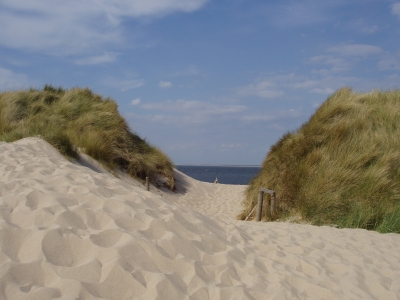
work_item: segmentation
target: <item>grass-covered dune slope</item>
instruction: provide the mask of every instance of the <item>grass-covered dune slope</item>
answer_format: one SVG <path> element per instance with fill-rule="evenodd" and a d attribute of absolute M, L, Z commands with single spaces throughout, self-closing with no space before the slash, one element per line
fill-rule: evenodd
<path fill-rule="evenodd" d="M 349 88 L 343 88 L 332 95 L 300 129 L 285 135 L 273 146 L 264 161 L 259 175 L 253 179 L 247 190 L 247 198 L 243 203 L 245 207 L 239 218 L 244 219 L 256 204 L 259 187 L 275 190 L 277 194 L 277 203 L 276 214 L 271 217 L 266 195 L 263 210 L 263 218 L 267 220 L 276 219 L 291 219 L 318 225 L 336 224 L 341 227 L 370 229 L 382 232 L 400 232 L 400 89 L 386 92 L 378 91 L 363 94 L 354 92 Z"/>
<path fill-rule="evenodd" d="M 144 140 L 130 131 L 126 122 L 118 112 L 117 105 L 113 100 L 103 98 L 87 89 L 74 88 L 70 90 L 66 90 L 46 85 L 43 90 L 30 89 L 26 90 L 5 92 L 0 94 L 0 140 L 10 142 L 26 137 L 39 136 L 59 150 L 62 154 L 76 158 L 79 150 L 97 160 L 110 170 L 122 169 L 127 171 L 131 176 L 142 179 L 148 176 L 153 181 L 162 178 L 170 189 L 174 188 L 173 166 L 169 158 L 158 149 L 150 145 Z"/>

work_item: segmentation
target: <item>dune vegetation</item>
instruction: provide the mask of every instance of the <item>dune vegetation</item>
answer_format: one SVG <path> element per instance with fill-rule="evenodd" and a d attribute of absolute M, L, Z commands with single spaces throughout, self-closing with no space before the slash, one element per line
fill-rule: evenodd
<path fill-rule="evenodd" d="M 133 177 L 144 180 L 147 175 L 153 183 L 160 180 L 171 189 L 174 188 L 173 165 L 169 158 L 157 148 L 151 145 L 130 130 L 124 118 L 119 114 L 117 104 L 111 98 L 104 99 L 88 89 L 75 88 L 67 90 L 46 85 L 42 91 L 34 89 L 4 92 L 0 94 L 0 141 L 12 142 L 25 137 L 39 136 L 51 144 L 63 154 L 72 158 L 77 158 L 79 150 L 98 161 L 111 171 L 119 169 L 125 170 Z"/>
<path fill-rule="evenodd" d="M 357 93 L 348 88 L 342 88 L 326 100 L 310 119 L 297 130 L 286 134 L 271 148 L 264 161 L 260 173 L 250 182 L 246 194 L 246 199 L 243 203 L 244 209 L 239 218 L 244 219 L 257 203 L 257 195 L 260 187 L 276 190 L 277 205 L 272 217 L 267 201 L 269 196 L 265 196 L 263 211 L 263 220 L 288 220 L 319 225 L 337 225 L 341 228 L 361 228 L 378 231 L 383 233 L 392 232 L 400 233 L 400 90 L 385 91 L 375 91 L 368 93 Z"/>

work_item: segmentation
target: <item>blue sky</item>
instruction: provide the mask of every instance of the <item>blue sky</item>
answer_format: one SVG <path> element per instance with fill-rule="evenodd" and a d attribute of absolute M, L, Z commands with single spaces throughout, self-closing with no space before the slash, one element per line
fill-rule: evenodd
<path fill-rule="evenodd" d="M 308 119 L 332 92 L 347 85 L 357 91 L 400 89 L 400 2 L 380 0 L 297 0 L 293 1 L 189 0 L 0 0 L 0 91 L 33 87 L 42 88 L 46 83 L 66 88 L 87 87 L 103 96 L 112 98 L 118 103 L 120 111 L 134 131 L 169 155 L 175 164 L 217 164 L 260 165 L 269 149 L 285 133 L 296 129 Z"/>

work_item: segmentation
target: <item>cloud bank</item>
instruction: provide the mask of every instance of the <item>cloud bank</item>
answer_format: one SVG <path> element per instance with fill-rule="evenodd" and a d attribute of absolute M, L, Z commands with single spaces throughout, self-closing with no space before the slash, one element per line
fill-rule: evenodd
<path fill-rule="evenodd" d="M 392 13 L 400 17 L 400 2 L 393 4 L 392 7 Z"/>
<path fill-rule="evenodd" d="M 160 81 L 159 83 L 159 87 L 162 88 L 168 88 L 172 87 L 172 83 L 170 82 L 164 81 Z"/>
<path fill-rule="evenodd" d="M 190 12 L 200 9 L 208 0 L 89 0 L 84 1 L 78 0 L 59 1 L 47 0 L 2 0 L 0 4 L 0 45 L 16 49 L 25 49 L 60 55 L 65 54 L 80 53 L 84 51 L 106 43 L 120 43 L 123 39 L 123 31 L 121 27 L 122 22 L 127 19 L 137 19 L 143 17 L 159 17 L 176 12 Z"/>
<path fill-rule="evenodd" d="M 336 53 L 340 54 L 344 56 L 364 56 L 378 54 L 382 53 L 383 51 L 380 47 L 372 45 L 362 44 L 344 44 L 346 45 L 341 45 L 332 47 L 326 50 L 329 52 Z"/>
<path fill-rule="evenodd" d="M 115 53 L 109 52 L 105 52 L 104 54 L 96 56 L 92 56 L 76 60 L 75 63 L 75 64 L 80 65 L 95 65 L 100 64 L 111 63 L 115 61 L 117 57 L 117 54 Z"/>

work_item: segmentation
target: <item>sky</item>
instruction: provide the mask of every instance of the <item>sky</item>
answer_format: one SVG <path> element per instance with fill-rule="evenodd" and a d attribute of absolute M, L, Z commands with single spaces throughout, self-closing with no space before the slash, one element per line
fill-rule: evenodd
<path fill-rule="evenodd" d="M 332 93 L 343 87 L 351 87 L 354 91 L 365 92 L 377 89 L 400 89 L 400 1 L 383 0 L 150 0 L 0 0 L 0 91 L 34 88 L 42 89 L 46 83 L 64 88 L 87 87 L 104 97 L 110 97 L 118 103 L 119 110 L 133 131 L 167 154 L 175 164 L 260 165 L 271 147 L 286 133 L 298 129 Z"/>

